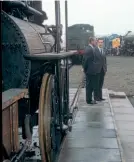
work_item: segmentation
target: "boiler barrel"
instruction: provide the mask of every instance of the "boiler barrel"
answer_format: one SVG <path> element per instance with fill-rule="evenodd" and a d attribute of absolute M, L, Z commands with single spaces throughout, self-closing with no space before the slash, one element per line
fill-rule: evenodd
<path fill-rule="evenodd" d="M 3 90 L 6 90 L 12 88 L 26 88 L 28 84 L 29 79 L 31 70 L 31 66 L 29 61 L 25 60 L 23 56 L 25 55 L 41 53 L 50 52 L 52 47 L 54 44 L 54 39 L 52 35 L 43 27 L 26 21 L 24 21 L 9 15 L 2 11 L 1 12 L 2 32 L 2 72 L 3 86 Z"/>

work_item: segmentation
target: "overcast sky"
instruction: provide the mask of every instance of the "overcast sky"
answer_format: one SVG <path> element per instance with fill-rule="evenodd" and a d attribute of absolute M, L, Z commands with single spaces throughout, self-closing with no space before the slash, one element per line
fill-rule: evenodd
<path fill-rule="evenodd" d="M 134 0 L 68 0 L 68 21 L 69 25 L 77 24 L 78 23 L 84 23 L 89 24 L 94 26 L 95 30 L 95 34 L 99 35 L 117 33 L 121 34 L 125 34 L 128 30 L 134 31 Z M 43 23 L 45 24 L 54 24 L 55 22 L 55 15 L 54 0 L 43 0 L 43 10 L 47 12 L 48 18 L 49 19 Z M 64 24 L 65 17 L 64 12 L 64 0 L 61 0 L 61 23 Z"/>

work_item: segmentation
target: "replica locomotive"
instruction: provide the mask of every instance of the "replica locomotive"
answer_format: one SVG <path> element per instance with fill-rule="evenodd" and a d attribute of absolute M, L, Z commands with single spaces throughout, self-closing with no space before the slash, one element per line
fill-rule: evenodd
<path fill-rule="evenodd" d="M 11 162 L 28 161 L 37 160 L 35 161 L 49 162 L 53 162 L 56 160 L 62 140 L 67 132 L 72 127 L 68 124 L 72 119 L 72 113 L 70 113 L 69 104 L 69 70 L 68 61 L 73 54 L 66 48 L 66 52 L 61 52 L 60 41 L 61 41 L 62 29 L 60 22 L 60 2 L 55 0 L 55 5 L 56 25 L 47 26 L 42 24 L 47 18 L 47 14 L 42 9 L 42 1 L 3 1 L 2 4 L 1 18 L 2 34 L 2 87 L 3 91 L 2 96 L 2 101 L 3 147 L 3 161 L 7 160 Z M 33 140 L 33 132 L 38 125 L 38 138 Z M 66 32 L 67 34 L 67 0 L 65 2 Z M 21 137 L 17 137 L 20 129 Z M 21 138 L 21 147 L 19 143 Z"/>

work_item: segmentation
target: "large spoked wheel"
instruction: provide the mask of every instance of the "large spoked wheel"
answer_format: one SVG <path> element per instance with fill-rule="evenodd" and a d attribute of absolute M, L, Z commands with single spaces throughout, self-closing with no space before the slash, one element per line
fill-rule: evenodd
<path fill-rule="evenodd" d="M 48 74 L 45 74 L 43 77 L 41 86 L 40 90 L 39 105 L 39 139 L 41 155 L 42 158 L 42 162 L 51 162 L 51 98 L 52 84 L 53 76 Z"/>

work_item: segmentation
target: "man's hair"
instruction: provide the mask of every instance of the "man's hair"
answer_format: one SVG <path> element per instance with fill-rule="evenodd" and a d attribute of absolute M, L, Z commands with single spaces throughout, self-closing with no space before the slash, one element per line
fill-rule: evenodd
<path fill-rule="evenodd" d="M 101 38 L 99 38 L 98 37 L 97 42 L 102 41 L 104 42 L 105 41 Z"/>
<path fill-rule="evenodd" d="M 93 37 L 89 37 L 89 43 L 90 43 L 95 40 Z"/>

